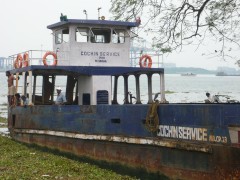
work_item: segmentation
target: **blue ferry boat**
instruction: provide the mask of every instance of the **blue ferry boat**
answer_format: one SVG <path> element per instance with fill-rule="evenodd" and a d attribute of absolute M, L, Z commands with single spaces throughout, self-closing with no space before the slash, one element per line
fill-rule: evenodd
<path fill-rule="evenodd" d="M 140 59 L 140 67 L 129 67 L 130 56 L 129 52 L 131 39 L 136 36 L 132 30 L 138 26 L 138 22 L 131 22 L 100 20 L 70 19 L 61 16 L 61 21 L 46 27 L 52 31 L 53 37 L 53 50 L 45 52 L 41 51 L 27 51 L 11 56 L 15 68 L 11 69 L 10 73 L 20 78 L 15 84 L 17 92 L 28 97 L 30 103 L 26 106 L 11 105 L 8 109 L 8 127 L 12 138 L 18 141 L 30 144 L 34 144 L 68 153 L 109 163 L 115 163 L 130 169 L 141 169 L 148 173 L 162 174 L 172 179 L 240 179 L 240 103 L 170 103 L 165 99 L 164 68 L 151 68 L 151 59 L 148 55 Z M 59 85 L 65 93 L 67 101 L 64 105 L 53 105 L 56 94 L 55 90 Z M 147 85 L 147 102 L 143 103 L 142 77 L 145 77 Z M 130 92 L 130 86 L 135 88 Z M 119 86 L 120 78 L 123 83 Z"/>

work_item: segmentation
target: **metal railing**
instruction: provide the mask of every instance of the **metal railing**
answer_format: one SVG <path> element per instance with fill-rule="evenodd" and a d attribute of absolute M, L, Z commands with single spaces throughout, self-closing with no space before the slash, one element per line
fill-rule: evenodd
<path fill-rule="evenodd" d="M 24 62 L 23 56 L 27 53 L 28 55 L 28 65 L 44 65 L 43 60 L 43 56 L 44 58 L 45 53 L 49 52 L 49 50 L 29 50 L 25 51 L 15 54 L 12 55 L 7 58 L 9 62 L 9 65 L 13 68 L 16 61 L 18 55 L 20 55 L 21 56 L 23 60 L 22 63 Z M 52 56 L 48 56 L 46 60 L 47 62 L 47 64 L 52 64 L 53 60 L 54 62 L 54 57 Z M 61 61 L 67 61 L 67 65 L 70 59 L 61 59 Z M 53 52 L 57 55 L 59 54 L 57 53 L 61 53 L 63 52 L 58 51 L 57 52 Z M 68 53 L 69 52 L 65 52 L 63 53 Z M 24 67 L 24 66 L 25 65 L 21 66 Z"/>

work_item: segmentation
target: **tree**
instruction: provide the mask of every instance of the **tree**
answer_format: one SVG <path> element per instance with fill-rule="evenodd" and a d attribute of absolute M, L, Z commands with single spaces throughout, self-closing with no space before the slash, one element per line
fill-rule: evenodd
<path fill-rule="evenodd" d="M 148 32 L 152 37 L 153 43 L 153 47 L 164 53 L 171 52 L 175 50 L 181 50 L 184 45 L 193 44 L 197 44 L 197 47 L 204 44 L 207 41 L 212 40 L 220 44 L 212 53 L 216 56 L 222 57 L 225 61 L 229 58 L 234 58 L 239 63 L 237 56 L 233 56 L 234 52 L 240 50 L 240 14 L 239 10 L 240 6 L 240 0 L 111 0 L 112 5 L 110 10 L 113 15 L 115 20 L 123 20 L 132 21 L 138 17 L 141 17 L 143 23 L 141 26 L 147 34 Z"/>

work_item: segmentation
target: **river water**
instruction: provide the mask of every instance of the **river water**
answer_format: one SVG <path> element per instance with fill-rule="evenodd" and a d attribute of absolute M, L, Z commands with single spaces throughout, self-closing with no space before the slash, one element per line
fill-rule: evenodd
<path fill-rule="evenodd" d="M 240 76 L 222 76 L 208 75 L 186 76 L 182 76 L 178 74 L 165 74 L 165 90 L 167 91 L 166 96 L 166 100 L 170 103 L 188 103 L 192 102 L 199 103 L 203 103 L 206 98 L 206 92 L 213 94 L 219 95 L 227 95 L 232 99 L 240 101 Z M 5 76 L 5 72 L 0 72 L 0 81 L 1 85 L 0 92 L 0 116 L 6 117 L 7 113 L 7 77 Z M 143 103 L 147 102 L 147 79 L 140 79 L 140 85 L 142 86 L 141 93 L 141 99 Z M 155 93 L 159 92 L 159 78 L 153 78 L 153 86 L 155 86 L 152 91 L 154 96 Z M 129 80 L 129 89 L 134 95 L 135 89 L 135 82 L 132 82 L 131 77 Z M 119 79 L 120 85 L 118 92 L 119 92 L 118 96 L 123 98 L 123 88 L 121 85 L 121 79 Z M 124 101 L 118 99 L 120 104 Z M 226 99 L 222 96 L 222 101 Z"/>

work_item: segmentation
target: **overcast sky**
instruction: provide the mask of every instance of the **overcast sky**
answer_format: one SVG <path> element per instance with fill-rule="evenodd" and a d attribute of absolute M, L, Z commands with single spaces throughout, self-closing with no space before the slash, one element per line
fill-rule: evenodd
<path fill-rule="evenodd" d="M 111 7 L 110 0 L 0 0 L 1 3 L 0 8 L 0 17 L 1 21 L 0 36 L 1 43 L 0 50 L 0 57 L 7 57 L 10 55 L 29 50 L 40 50 L 41 48 L 45 50 L 52 50 L 52 39 L 51 30 L 47 29 L 45 26 L 58 22 L 61 12 L 70 19 L 85 19 L 84 9 L 87 10 L 88 15 L 88 19 L 97 19 L 98 15 L 98 8 L 101 7 L 100 13 L 101 17 L 103 14 L 108 20 L 111 16 L 108 9 Z M 185 47 L 181 53 L 175 53 L 172 55 L 162 57 L 165 63 L 176 63 L 178 67 L 182 66 L 193 67 L 200 67 L 210 69 L 215 69 L 219 66 L 227 66 L 237 68 L 233 61 L 223 62 L 216 58 L 211 59 L 201 55 L 207 51 L 210 46 L 213 48 L 214 44 L 207 46 L 202 50 L 195 52 L 195 47 Z M 147 36 L 144 36 L 148 41 Z"/>

